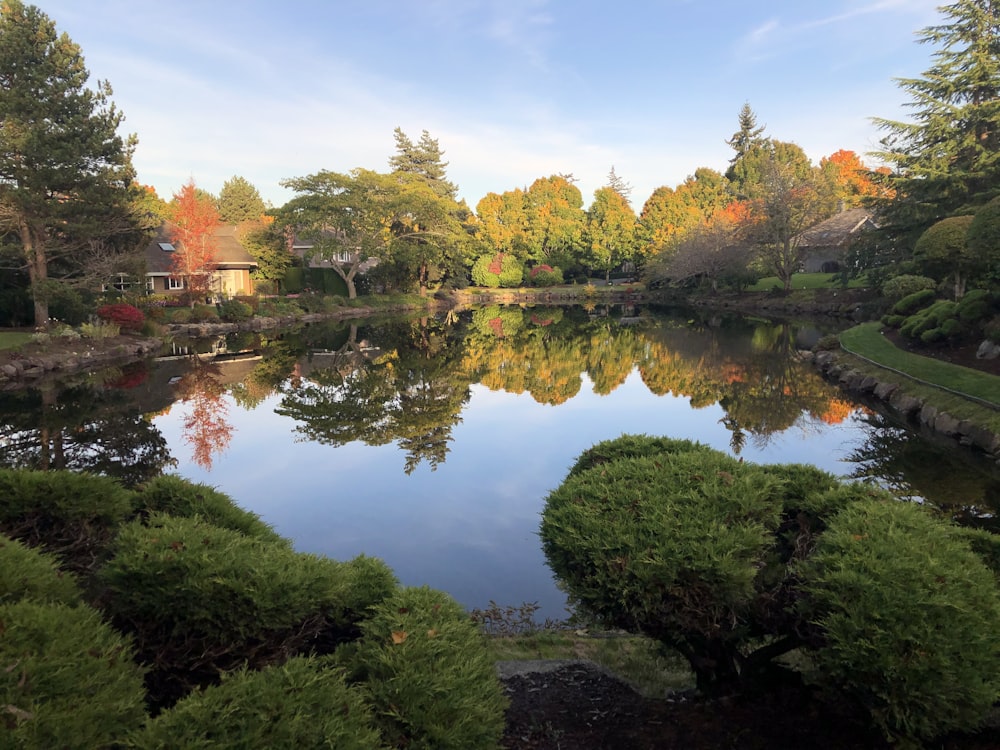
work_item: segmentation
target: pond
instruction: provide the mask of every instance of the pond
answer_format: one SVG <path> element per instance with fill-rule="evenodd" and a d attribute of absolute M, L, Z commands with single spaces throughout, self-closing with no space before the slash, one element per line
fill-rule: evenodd
<path fill-rule="evenodd" d="M 867 477 L 970 523 L 989 524 L 1000 493 L 1000 479 L 992 466 L 967 452 L 920 435 L 840 393 L 797 356 L 822 335 L 817 329 L 731 315 L 649 308 L 528 308 L 495 306 L 418 318 L 390 318 L 324 323 L 274 335 L 240 334 L 208 341 L 178 342 L 161 358 L 69 381 L 62 388 L 0 394 L 0 465 L 99 471 L 136 484 L 164 469 L 216 487 L 294 540 L 296 549 L 346 559 L 361 553 L 384 558 L 404 584 L 443 588 L 468 608 L 538 602 L 538 618 L 564 618 L 566 601 L 545 564 L 536 531 L 546 494 L 558 485 L 577 456 L 592 444 L 630 432 L 693 439 L 755 463 L 810 463 L 841 477 Z"/>

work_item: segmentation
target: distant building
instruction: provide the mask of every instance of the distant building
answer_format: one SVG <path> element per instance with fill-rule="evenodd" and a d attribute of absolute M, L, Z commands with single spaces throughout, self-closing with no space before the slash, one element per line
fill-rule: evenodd
<path fill-rule="evenodd" d="M 237 238 L 235 226 L 224 225 L 215 230 L 216 255 L 211 276 L 210 288 L 213 294 L 223 298 L 231 298 L 237 294 L 253 294 L 253 281 L 249 273 L 259 265 Z M 172 263 L 173 254 L 178 250 L 171 241 L 168 227 L 164 224 L 146 247 L 145 255 L 146 273 L 146 289 L 149 293 L 179 295 L 185 291 L 185 280 L 175 273 Z"/>
<path fill-rule="evenodd" d="M 834 216 L 811 227 L 800 234 L 796 240 L 795 245 L 802 252 L 804 272 L 811 273 L 821 272 L 832 273 L 841 270 L 846 249 L 856 236 L 864 230 L 877 228 L 870 211 L 862 208 L 853 208 L 843 210 Z"/>

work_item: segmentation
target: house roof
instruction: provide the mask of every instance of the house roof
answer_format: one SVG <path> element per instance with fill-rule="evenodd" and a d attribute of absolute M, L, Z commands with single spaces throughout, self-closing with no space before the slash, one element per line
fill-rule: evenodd
<path fill-rule="evenodd" d="M 844 245 L 860 230 L 867 225 L 872 227 L 876 226 L 872 219 L 871 212 L 863 208 L 851 208 L 842 211 L 832 217 L 813 226 L 800 234 L 797 241 L 798 247 L 838 247 Z"/>
<path fill-rule="evenodd" d="M 216 267 L 222 269 L 241 269 L 256 268 L 258 264 L 238 239 L 235 226 L 225 225 L 216 228 L 213 233 L 216 245 Z M 169 274 L 172 270 L 172 253 L 161 248 L 163 244 L 171 244 L 171 234 L 169 225 L 163 224 L 147 245 L 145 253 L 147 274 Z"/>

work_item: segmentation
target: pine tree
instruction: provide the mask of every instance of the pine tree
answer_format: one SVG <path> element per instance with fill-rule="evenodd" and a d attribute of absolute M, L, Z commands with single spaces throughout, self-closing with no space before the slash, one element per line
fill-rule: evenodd
<path fill-rule="evenodd" d="M 50 297 L 55 293 L 55 282 L 49 272 L 57 264 L 61 275 L 76 274 L 95 240 L 106 239 L 110 226 L 120 237 L 128 232 L 132 196 L 134 137 L 123 138 L 116 133 L 123 117 L 110 101 L 111 87 L 104 81 L 87 88 L 88 74 L 80 48 L 65 34 L 57 34 L 54 22 L 35 6 L 25 5 L 19 0 L 4 0 L 0 6 L 0 218 L 0 230 L 18 237 L 33 292 L 36 326 L 47 326 Z"/>
<path fill-rule="evenodd" d="M 423 130 L 420 140 L 416 145 L 403 131 L 398 126 L 394 131 L 397 153 L 388 160 L 391 171 L 415 174 L 423 178 L 439 196 L 455 199 L 458 187 L 446 179 L 447 162 L 442 161 L 444 152 L 440 148 L 438 141 L 430 136 L 427 130 Z"/>
<path fill-rule="evenodd" d="M 744 176 L 741 167 L 741 163 L 750 152 L 765 143 L 768 139 L 762 136 L 766 126 L 757 126 L 756 115 L 751 108 L 748 102 L 744 102 L 738 117 L 739 129 L 726 142 L 736 153 L 729 163 L 729 167 L 725 175 L 730 181 L 739 183 Z"/>
<path fill-rule="evenodd" d="M 886 203 L 883 220 L 893 235 L 908 242 L 937 220 L 947 216 L 970 213 L 1000 192 L 1000 3 L 996 0 L 960 0 L 940 8 L 945 23 L 922 29 L 918 41 L 938 47 L 923 78 L 897 78 L 898 85 L 913 98 L 907 105 L 914 115 L 909 122 L 874 117 L 874 122 L 888 133 L 875 155 L 894 166 L 893 186 L 896 190 L 896 200 Z"/>
<path fill-rule="evenodd" d="M 606 186 L 610 188 L 627 200 L 629 200 L 632 190 L 632 186 L 617 174 L 612 164 L 608 177 L 608 181 Z"/>
<path fill-rule="evenodd" d="M 266 211 L 266 207 L 257 188 L 244 178 L 240 176 L 234 176 L 223 184 L 218 197 L 218 211 L 221 222 L 225 224 L 238 224 L 245 221 L 259 220 Z"/>

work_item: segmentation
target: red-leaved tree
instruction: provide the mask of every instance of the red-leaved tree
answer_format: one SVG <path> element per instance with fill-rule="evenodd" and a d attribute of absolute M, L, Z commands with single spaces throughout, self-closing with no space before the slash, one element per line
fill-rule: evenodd
<path fill-rule="evenodd" d="M 215 230 L 220 224 L 219 214 L 211 197 L 197 190 L 193 178 L 183 186 L 179 192 L 174 194 L 170 209 L 171 229 L 170 233 L 175 249 L 172 259 L 172 273 L 183 279 L 189 300 L 193 306 L 195 301 L 205 298 L 210 291 L 212 274 L 216 263 L 217 247 L 215 239 Z"/>

